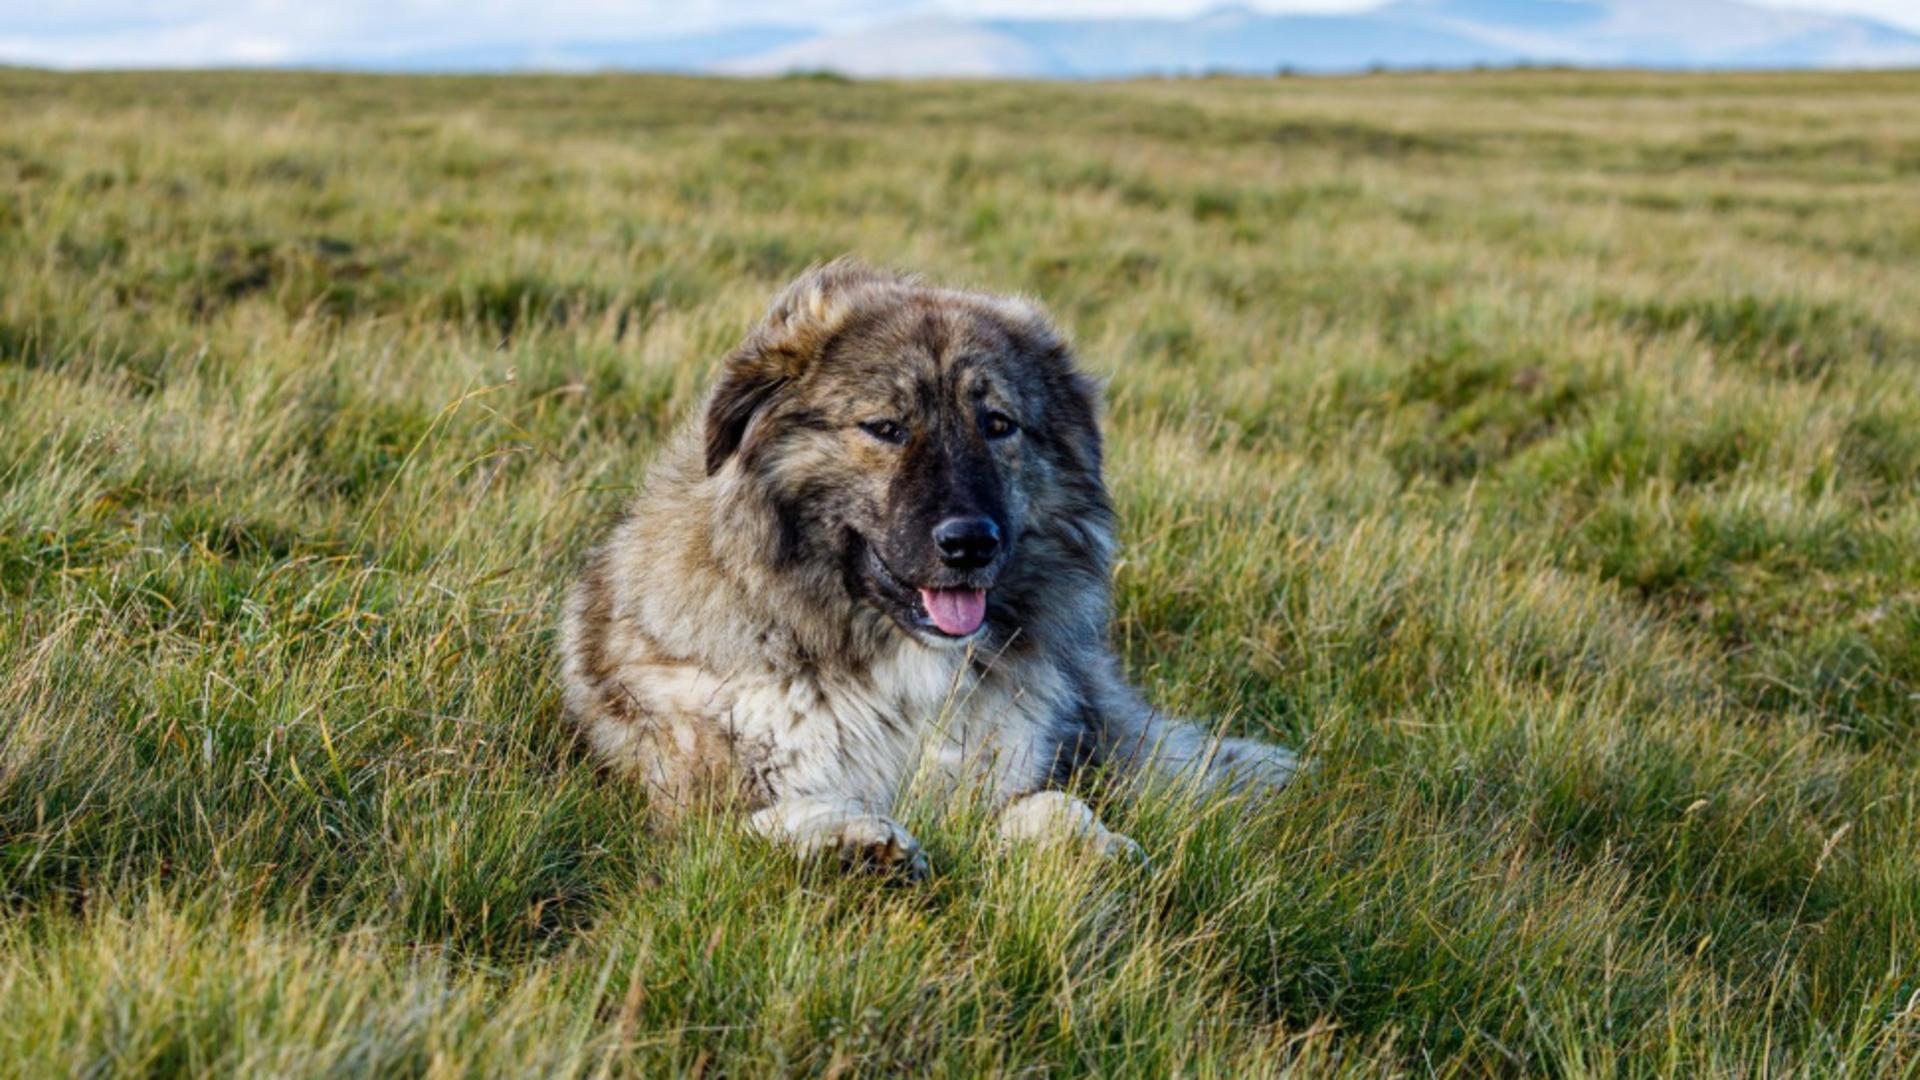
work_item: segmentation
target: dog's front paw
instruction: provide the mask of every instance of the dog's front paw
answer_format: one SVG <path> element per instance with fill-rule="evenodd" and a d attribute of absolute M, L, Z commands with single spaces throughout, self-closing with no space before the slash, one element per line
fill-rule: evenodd
<path fill-rule="evenodd" d="M 1102 857 L 1142 864 L 1147 861 L 1144 851 L 1131 838 L 1106 828 L 1083 801 L 1060 791 L 1042 791 L 1012 801 L 1002 812 L 998 829 L 1005 839 L 1045 846 L 1066 842 L 1082 842 Z"/>
<path fill-rule="evenodd" d="M 1276 792 L 1294 779 L 1301 767 L 1298 755 L 1284 747 L 1243 738 L 1226 738 L 1221 741 L 1212 762 L 1212 771 L 1230 792 L 1256 794 Z"/>
<path fill-rule="evenodd" d="M 924 880 L 930 873 L 929 863 L 918 841 L 902 825 L 885 816 L 869 815 L 850 819 L 840 825 L 835 837 L 841 862 L 849 868 L 900 877 L 910 881 Z"/>

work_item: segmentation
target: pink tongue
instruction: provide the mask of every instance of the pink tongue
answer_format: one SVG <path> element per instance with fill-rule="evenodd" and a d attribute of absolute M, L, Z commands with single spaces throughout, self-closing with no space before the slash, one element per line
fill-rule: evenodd
<path fill-rule="evenodd" d="M 920 593 L 924 606 L 938 629 L 949 636 L 965 636 L 974 632 L 984 620 L 986 592 L 980 589 L 942 589 L 922 588 Z"/>

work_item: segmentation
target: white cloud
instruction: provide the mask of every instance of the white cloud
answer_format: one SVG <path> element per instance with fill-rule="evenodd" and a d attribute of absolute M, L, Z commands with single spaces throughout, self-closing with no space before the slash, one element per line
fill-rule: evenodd
<path fill-rule="evenodd" d="M 205 64 L 276 62 L 291 57 L 381 56 L 486 43 L 629 39 L 665 36 L 735 24 L 769 22 L 832 25 L 885 11 L 885 0 L 807 0 L 803 2 L 687 0 L 644 0 L 640 3 L 599 0 L 337 0 L 294 4 L 283 0 L 165 0 L 154 4 L 117 0 L 71 0 L 50 5 L 28 0 L 0 0 L 0 58 L 65 67 L 108 66 L 185 66 Z"/>
<path fill-rule="evenodd" d="M 1890 25 L 1920 32 L 1920 0 L 1753 0 L 1771 6 L 1820 11 L 1838 14 L 1862 15 L 1877 19 Z"/>
<path fill-rule="evenodd" d="M 0 60 L 62 67 L 238 65 L 350 57 L 366 59 L 500 42 L 543 44 L 573 41 L 615 41 L 659 37 L 750 23 L 785 23 L 836 28 L 917 14 L 943 13 L 960 16 L 1088 16 L 1104 14 L 1190 14 L 1220 5 L 1217 0 L 741 0 L 281 0 L 0 0 Z M 1762 0 L 1780 6 L 1804 6 L 1861 13 L 1920 30 L 1920 0 Z M 1379 0 L 1258 0 L 1253 5 L 1267 10 L 1322 11 L 1365 9 Z"/>
<path fill-rule="evenodd" d="M 1379 6 L 1384 0 L 1296 0 L 1292 2 L 1265 0 L 1090 0 L 1049 0 L 1039 3 L 1016 0 L 945 0 L 933 6 L 953 15 L 984 17 L 1070 17 L 1167 15 L 1178 16 L 1194 15 L 1232 3 L 1261 10 L 1316 13 L 1361 10 Z"/>

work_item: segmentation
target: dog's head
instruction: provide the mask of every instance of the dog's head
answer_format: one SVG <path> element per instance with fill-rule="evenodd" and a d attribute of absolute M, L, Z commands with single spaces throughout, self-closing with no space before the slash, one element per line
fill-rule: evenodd
<path fill-rule="evenodd" d="M 832 563 L 855 600 L 872 605 L 924 643 L 970 642 L 1008 608 L 995 599 L 1023 574 L 1040 569 L 1022 562 L 1023 547 L 1065 514 L 1107 515 L 1093 387 L 1075 371 L 1071 354 L 1041 313 L 1021 300 L 943 289 L 842 260 L 810 272 L 788 287 L 725 365 L 704 418 L 706 473 L 745 486 L 771 509 L 777 521 L 775 561 Z"/>

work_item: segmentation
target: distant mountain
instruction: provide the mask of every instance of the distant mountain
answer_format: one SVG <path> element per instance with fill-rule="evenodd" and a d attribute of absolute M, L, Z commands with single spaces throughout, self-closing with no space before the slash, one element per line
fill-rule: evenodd
<path fill-rule="evenodd" d="M 817 36 L 760 53 L 731 58 L 714 65 L 713 70 L 724 74 L 761 75 L 805 71 L 831 71 L 855 77 L 1058 77 L 1051 60 L 1019 35 L 1003 32 L 997 24 L 938 18 L 926 18 L 881 25 L 844 33 Z"/>
<path fill-rule="evenodd" d="M 1869 19 L 1759 6 L 1734 0 L 1394 0 L 1372 10 L 1340 15 L 1272 14 L 1241 6 L 1222 7 L 1192 18 L 990 19 L 918 18 L 835 33 L 794 26 L 758 25 L 693 36 L 626 42 L 513 43 L 389 57 L 306 61 L 314 65 L 408 71 L 591 70 L 667 70 L 752 75 L 831 71 L 857 77 L 1115 78 L 1159 74 L 1310 72 L 1345 72 L 1377 68 L 1449 68 L 1527 63 L 1611 67 L 1738 69 L 1920 66 L 1920 36 Z"/>
<path fill-rule="evenodd" d="M 1368 11 L 1345 15 L 1268 14 L 1242 6 L 1224 7 L 1190 19 L 922 19 L 799 39 L 715 62 L 711 70 L 737 75 L 829 70 L 857 77 L 1099 78 L 1210 72 L 1341 72 L 1374 68 L 1445 68 L 1526 63 L 1673 68 L 1818 68 L 1920 66 L 1920 37 L 1868 19 L 1770 8 L 1727 0 L 1402 0 Z"/>
<path fill-rule="evenodd" d="M 458 73 L 462 72 L 631 70 L 689 72 L 708 71 L 727 61 L 754 55 L 764 55 L 793 43 L 817 38 L 819 31 L 805 26 L 756 25 L 688 36 L 627 41 L 536 43 L 515 42 L 403 54 L 389 57 L 365 57 L 319 62 L 319 66 L 392 71 Z"/>
<path fill-rule="evenodd" d="M 1540 61 L 1602 66 L 1733 68 L 1802 67 L 1884 67 L 1920 64 L 1920 37 L 1864 18 L 1765 7 L 1728 0 L 1403 0 L 1375 11 L 1377 17 L 1464 34 L 1525 53 Z"/>
<path fill-rule="evenodd" d="M 1041 77 L 1109 78 L 1152 73 L 1200 73 L 1214 71 L 1271 73 L 1282 67 L 1303 71 L 1349 71 L 1374 67 L 1458 67 L 1481 63 L 1512 63 L 1526 58 L 1525 54 L 1443 26 L 1418 24 L 1368 13 L 1357 15 L 1267 15 L 1243 8 L 1224 8 L 1184 21 L 1157 19 L 1072 20 L 1002 20 L 987 25 L 1005 36 L 1030 45 L 1047 59 L 1046 68 L 1025 73 Z"/>

